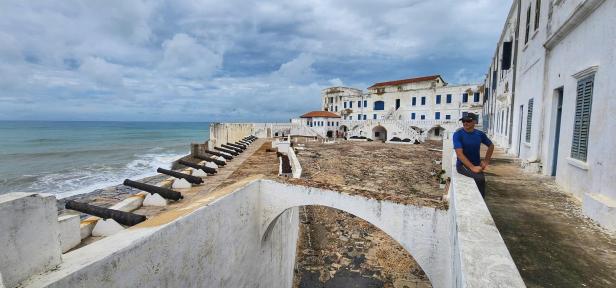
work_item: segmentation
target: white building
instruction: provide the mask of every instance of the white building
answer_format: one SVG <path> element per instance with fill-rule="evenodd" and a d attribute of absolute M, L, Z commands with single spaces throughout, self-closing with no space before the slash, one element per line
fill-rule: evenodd
<path fill-rule="evenodd" d="M 332 138 L 342 136 L 337 134 L 340 123 L 340 116 L 334 113 L 327 111 L 314 111 L 301 115 L 299 120 L 293 121 L 295 123 L 299 122 L 312 130 L 316 132 L 317 135 L 321 135 L 328 138 Z"/>
<path fill-rule="evenodd" d="M 496 56 L 487 78 L 489 97 L 484 113 L 490 120 L 488 132 L 511 154 L 522 158 L 526 166 L 541 173 L 554 176 L 557 183 L 583 201 L 585 213 L 609 229 L 616 230 L 616 164 L 616 153 L 612 153 L 615 137 L 609 127 L 616 127 L 616 116 L 612 112 L 616 107 L 616 85 L 612 78 L 616 74 L 616 1 L 596 0 L 520 0 L 514 2 L 498 46 Z M 495 83 L 492 78 L 493 72 L 502 73 L 502 54 L 498 52 L 509 39 L 512 43 L 512 66 L 503 80 L 508 82 L 512 92 L 506 93 L 500 78 Z M 511 117 L 498 117 L 508 103 L 510 107 Z M 505 119 L 502 124 L 510 130 L 499 129 L 499 119 Z M 510 100 L 501 101 L 509 96 Z"/>
<path fill-rule="evenodd" d="M 483 85 L 472 84 L 464 85 L 448 85 L 440 75 L 428 76 L 377 83 L 368 88 L 366 93 L 354 88 L 340 87 L 325 88 L 321 93 L 323 110 L 334 112 L 341 116 L 345 121 L 372 121 L 379 125 L 378 120 L 398 120 L 406 126 L 415 127 L 422 132 L 428 132 L 427 139 L 439 139 L 445 130 L 441 122 L 450 122 L 454 123 L 466 113 L 470 112 L 481 115 L 483 103 Z"/>

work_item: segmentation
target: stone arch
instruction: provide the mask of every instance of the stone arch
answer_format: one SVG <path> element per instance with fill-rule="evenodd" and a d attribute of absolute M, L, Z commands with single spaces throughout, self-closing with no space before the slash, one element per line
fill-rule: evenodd
<path fill-rule="evenodd" d="M 346 132 L 348 131 L 348 127 L 345 125 L 341 125 L 337 128 L 342 132 Z"/>
<path fill-rule="evenodd" d="M 334 136 L 334 131 L 332 130 L 328 130 L 326 133 L 326 137 L 329 138 L 333 138 Z"/>
<path fill-rule="evenodd" d="M 376 140 L 385 141 L 387 140 L 387 129 L 384 127 L 380 125 L 378 125 L 373 128 L 372 129 L 372 139 L 376 141 Z"/>
<path fill-rule="evenodd" d="M 449 218 L 447 211 L 428 207 L 400 204 L 388 201 L 381 201 L 365 197 L 316 188 L 297 186 L 290 186 L 270 181 L 262 181 L 261 196 L 264 204 L 263 209 L 261 232 L 261 241 L 267 241 L 269 233 L 280 219 L 280 215 L 290 209 L 297 211 L 296 207 L 302 206 L 317 205 L 328 207 L 343 211 L 356 216 L 368 222 L 384 232 L 401 245 L 416 261 L 426 274 L 434 287 L 449 287 L 451 274 L 451 258 L 449 232 Z"/>
<path fill-rule="evenodd" d="M 427 136 L 428 140 L 442 140 L 443 138 L 444 132 L 445 134 L 446 129 L 440 126 L 441 125 L 437 125 L 432 127 L 427 131 Z"/>

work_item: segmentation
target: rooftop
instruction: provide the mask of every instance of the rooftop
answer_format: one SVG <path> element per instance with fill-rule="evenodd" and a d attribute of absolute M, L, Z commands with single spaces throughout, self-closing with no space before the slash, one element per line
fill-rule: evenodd
<path fill-rule="evenodd" d="M 324 118 L 340 118 L 340 116 L 334 113 L 327 111 L 311 111 L 313 112 L 309 112 L 300 116 L 300 118 L 315 118 L 319 117 Z"/>
<path fill-rule="evenodd" d="M 423 82 L 428 81 L 432 81 L 437 79 L 441 79 L 444 82 L 441 76 L 439 75 L 432 75 L 430 76 L 426 76 L 413 78 L 383 82 L 377 83 L 369 87 L 368 89 L 380 87 L 393 86 L 401 85 L 405 84 Z"/>

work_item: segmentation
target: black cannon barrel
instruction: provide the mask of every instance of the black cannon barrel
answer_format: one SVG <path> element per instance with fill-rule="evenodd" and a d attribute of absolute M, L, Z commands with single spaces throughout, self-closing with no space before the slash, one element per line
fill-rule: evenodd
<path fill-rule="evenodd" d="M 226 159 L 227 160 L 232 160 L 233 158 L 233 156 L 229 155 L 214 151 L 208 150 L 203 151 L 208 154 L 214 155 L 216 156 L 220 156 Z"/>
<path fill-rule="evenodd" d="M 128 226 L 133 226 L 146 220 L 146 216 L 141 215 L 132 213 L 100 207 L 84 203 L 77 202 L 73 200 L 68 200 L 65 205 L 65 208 L 68 209 L 77 211 L 91 215 L 99 217 L 103 219 L 107 219 L 111 218 L 120 224 Z"/>
<path fill-rule="evenodd" d="M 237 148 L 243 151 L 244 150 L 247 148 L 243 145 L 241 145 L 233 143 L 227 143 L 227 145 Z"/>
<path fill-rule="evenodd" d="M 231 150 L 219 147 L 214 147 L 215 150 L 221 151 L 234 156 L 238 156 L 240 154 L 236 152 Z"/>
<path fill-rule="evenodd" d="M 248 147 L 250 143 L 246 142 L 242 140 L 236 142 L 235 143 L 239 145 L 243 145 L 244 147 Z"/>
<path fill-rule="evenodd" d="M 194 163 L 186 161 L 181 159 L 178 163 L 186 166 L 191 167 L 195 169 L 200 169 L 209 174 L 215 174 L 217 173 L 216 169 L 208 167 Z"/>
<path fill-rule="evenodd" d="M 244 151 L 240 149 L 226 144 L 221 144 L 221 147 L 224 148 L 235 151 L 235 152 L 240 153 Z"/>
<path fill-rule="evenodd" d="M 211 162 L 213 162 L 219 166 L 223 166 L 227 163 L 221 160 L 216 159 L 202 155 L 195 155 L 194 158 L 195 158 Z"/>
<path fill-rule="evenodd" d="M 175 177 L 176 178 L 182 178 L 193 184 L 200 184 L 204 182 L 202 178 L 183 173 L 178 172 L 161 168 L 159 167 L 157 170 L 158 173 L 160 173 Z"/>
<path fill-rule="evenodd" d="M 254 141 L 249 137 L 246 137 L 242 139 L 243 141 L 252 142 Z"/>
<path fill-rule="evenodd" d="M 152 194 L 156 193 L 163 197 L 163 198 L 177 201 L 183 198 L 181 193 L 165 188 L 147 184 L 134 181 L 127 179 L 124 180 L 123 185 L 131 187 L 142 190 L 148 192 Z"/>

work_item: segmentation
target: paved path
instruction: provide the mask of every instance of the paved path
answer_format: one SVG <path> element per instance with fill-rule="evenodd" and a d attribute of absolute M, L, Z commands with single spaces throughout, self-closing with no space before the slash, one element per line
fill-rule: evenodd
<path fill-rule="evenodd" d="M 582 215 L 580 201 L 561 191 L 550 177 L 525 173 L 510 159 L 495 159 L 493 165 L 489 167 L 486 202 L 498 228 L 525 282 L 528 287 L 616 287 L 616 236 L 608 234 Z"/>

